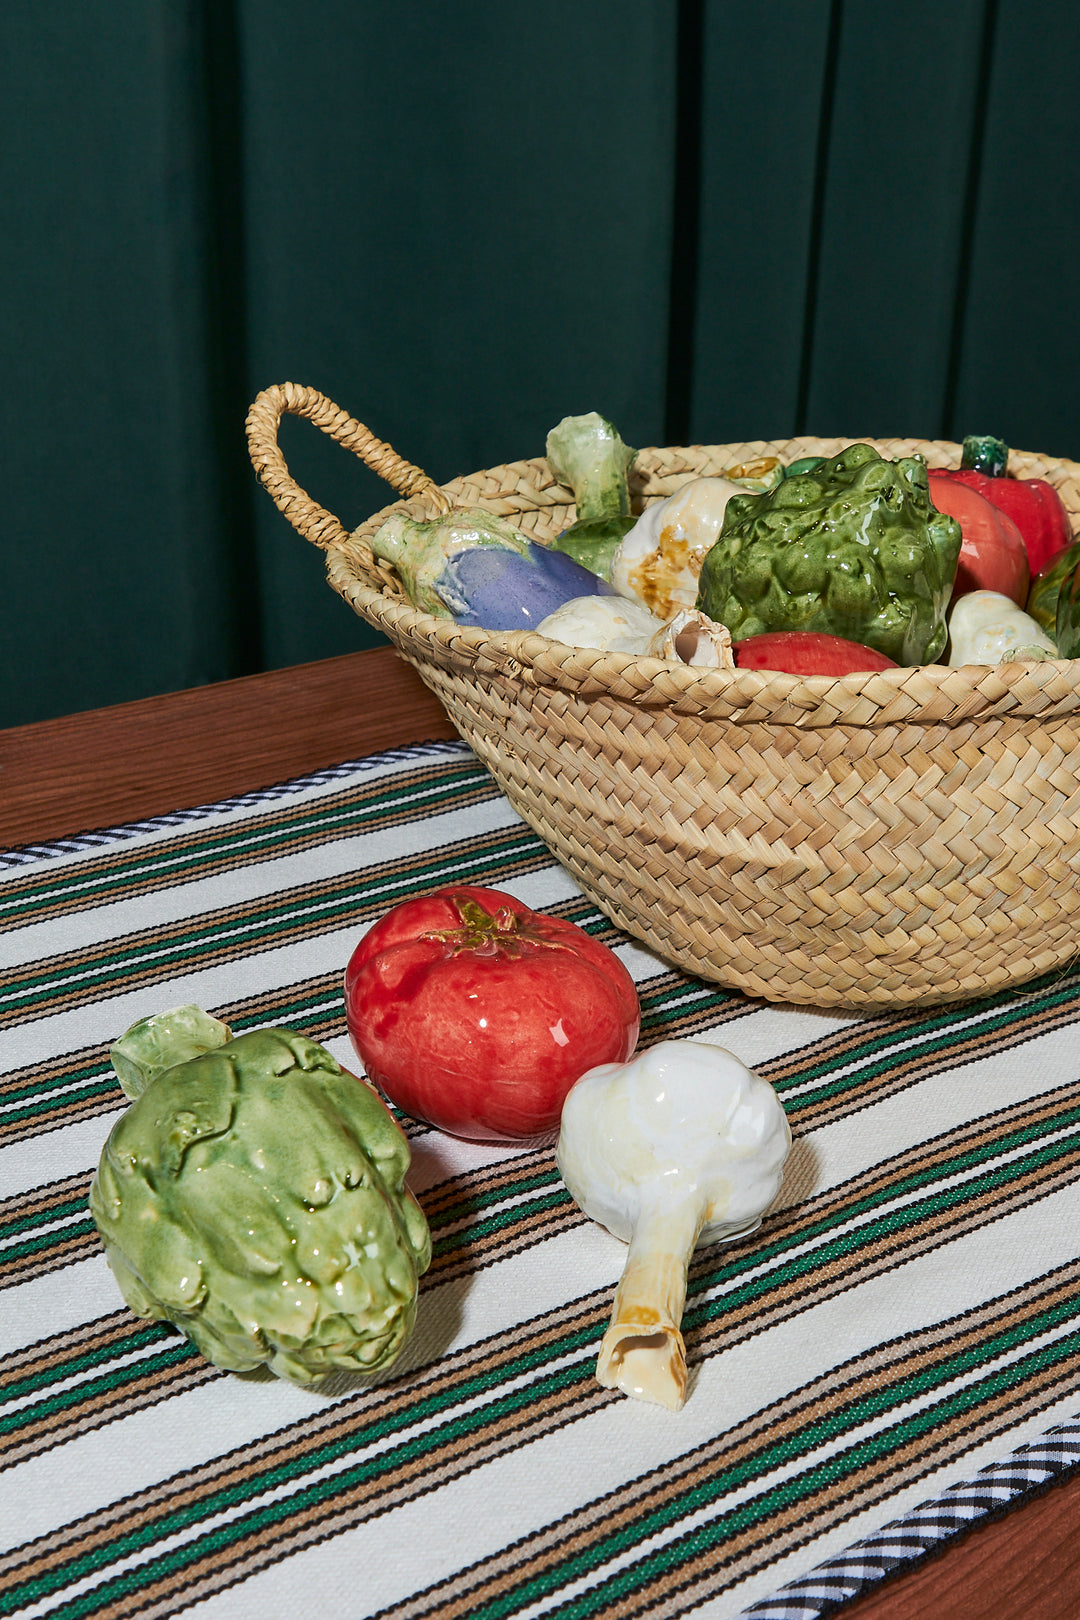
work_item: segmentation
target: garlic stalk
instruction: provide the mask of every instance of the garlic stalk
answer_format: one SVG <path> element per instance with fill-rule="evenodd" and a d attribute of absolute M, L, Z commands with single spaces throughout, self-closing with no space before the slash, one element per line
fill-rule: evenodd
<path fill-rule="evenodd" d="M 786 1117 L 773 1089 L 729 1051 L 706 1043 L 667 1040 L 622 1065 L 604 1065 L 587 1072 L 568 1093 L 564 1106 L 556 1161 L 567 1188 L 584 1213 L 630 1245 L 597 1363 L 599 1383 L 677 1411 L 685 1400 L 687 1373 L 681 1326 L 690 1257 L 697 1245 L 738 1237 L 753 1230 L 777 1194 L 791 1139 Z"/>

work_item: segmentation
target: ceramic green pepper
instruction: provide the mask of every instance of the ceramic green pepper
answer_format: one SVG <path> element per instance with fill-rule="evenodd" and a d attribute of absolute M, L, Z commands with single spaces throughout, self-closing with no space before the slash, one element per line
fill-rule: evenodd
<path fill-rule="evenodd" d="M 373 1373 L 395 1360 L 413 1326 L 419 1277 L 430 1261 L 430 1240 L 423 1212 L 403 1184 L 410 1157 L 406 1140 L 374 1089 L 342 1069 L 329 1051 L 286 1029 L 259 1031 L 232 1038 L 226 1026 L 192 1006 L 135 1024 L 112 1050 L 115 1069 L 132 1103 L 110 1132 L 90 1192 L 90 1208 L 124 1299 L 136 1314 L 171 1321 L 218 1367 L 243 1373 L 263 1365 L 297 1384 L 310 1384 L 334 1368 Z"/>
<path fill-rule="evenodd" d="M 946 619 L 961 543 L 960 525 L 932 506 L 925 462 L 918 456 L 888 462 L 869 444 L 851 445 L 812 470 L 788 477 L 766 494 L 734 496 L 728 503 L 719 538 L 706 556 L 699 581 L 698 608 L 728 627 L 735 642 L 770 630 L 820 631 L 872 646 L 902 666 L 934 661 L 946 644 Z"/>

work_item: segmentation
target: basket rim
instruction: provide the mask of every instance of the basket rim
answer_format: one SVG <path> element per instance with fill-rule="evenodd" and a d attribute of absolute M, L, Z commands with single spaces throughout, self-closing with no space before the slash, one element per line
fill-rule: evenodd
<path fill-rule="evenodd" d="M 588 699 L 608 698 L 649 710 L 665 708 L 706 718 L 803 726 L 929 724 L 954 726 L 997 715 L 1046 719 L 1080 710 L 1080 659 L 985 665 L 920 665 L 841 676 L 796 676 L 777 672 L 696 668 L 651 657 L 572 647 L 531 630 L 493 631 L 457 625 L 417 609 L 404 598 L 394 575 L 373 559 L 367 542 L 392 511 L 430 517 L 431 501 L 422 495 L 390 503 L 326 551 L 329 584 L 417 665 L 432 662 L 465 675 L 470 669 L 480 678 L 510 678 L 527 687 L 565 687 Z M 749 441 L 739 445 L 651 447 L 638 451 L 639 487 L 646 505 L 726 456 L 726 466 L 753 455 L 833 454 L 851 444 L 866 443 L 891 456 L 922 454 L 930 466 L 957 466 L 962 446 L 950 440 L 797 437 L 789 440 Z M 543 456 L 461 476 L 439 487 L 455 504 L 483 505 L 510 515 L 539 507 L 573 507 L 572 493 L 556 480 Z M 1032 452 L 1011 451 L 1009 468 L 1058 484 L 1070 515 L 1080 528 L 1080 463 Z M 485 500 L 475 498 L 478 489 L 499 492 Z"/>

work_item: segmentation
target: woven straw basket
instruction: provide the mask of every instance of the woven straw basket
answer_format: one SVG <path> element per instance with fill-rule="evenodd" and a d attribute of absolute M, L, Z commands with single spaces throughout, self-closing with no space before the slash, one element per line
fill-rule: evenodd
<path fill-rule="evenodd" d="M 392 572 L 374 560 L 368 543 L 391 507 L 349 533 L 291 480 L 276 439 L 283 412 L 307 417 L 389 480 L 416 517 L 473 504 L 506 515 L 536 540 L 549 541 L 574 519 L 573 502 L 541 458 L 489 469 L 439 487 L 314 390 L 286 383 L 260 394 L 247 419 L 252 461 L 275 501 L 301 534 L 325 550 L 330 584 L 416 668 L 508 798 L 595 903 L 621 928 L 693 974 L 769 1000 L 861 1009 L 895 1009 L 976 996 L 1021 983 L 1067 962 L 1077 953 L 1075 911 L 1080 852 L 1080 660 L 964 667 L 921 666 L 853 676 L 803 678 L 758 671 L 698 670 L 654 659 L 566 647 L 534 632 L 495 633 L 456 626 L 413 609 Z M 759 455 L 833 454 L 853 440 L 803 438 L 789 441 L 643 450 L 635 474 L 643 503 L 669 494 L 689 479 Z M 1080 529 L 1080 464 L 1014 452 L 1011 472 L 1050 479 Z M 869 440 L 889 458 L 920 452 L 932 467 L 958 464 L 955 443 Z"/>

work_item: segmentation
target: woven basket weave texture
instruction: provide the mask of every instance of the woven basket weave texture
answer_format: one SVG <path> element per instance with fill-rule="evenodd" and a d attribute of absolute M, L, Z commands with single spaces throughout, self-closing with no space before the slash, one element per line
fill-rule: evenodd
<path fill-rule="evenodd" d="M 392 572 L 373 559 L 369 540 L 391 509 L 429 516 L 448 505 L 476 505 L 510 516 L 526 534 L 547 542 L 574 520 L 573 500 L 542 458 L 491 468 L 437 487 L 315 391 L 287 384 L 259 395 L 248 420 L 253 462 L 280 507 L 300 531 L 326 550 L 329 583 L 417 669 L 512 803 L 601 909 L 623 929 L 687 971 L 763 999 L 829 1007 L 892 1009 L 973 997 L 1017 985 L 1067 962 L 1076 954 L 1074 905 L 1080 858 L 1080 660 L 964 667 L 922 666 L 854 676 L 801 678 L 759 671 L 701 671 L 662 661 L 567 647 L 532 632 L 496 633 L 458 627 L 413 609 Z M 387 476 L 409 498 L 373 516 L 350 535 L 290 479 L 275 438 L 283 411 L 308 417 Z M 957 466 L 961 447 L 948 441 L 807 439 L 642 450 L 634 473 L 642 503 L 663 497 L 690 479 L 760 455 L 831 455 L 851 442 L 869 442 L 890 458 L 920 453 L 931 466 Z M 1032 454 L 1012 454 L 1010 472 L 1050 479 L 1080 530 L 1080 465 Z"/>

